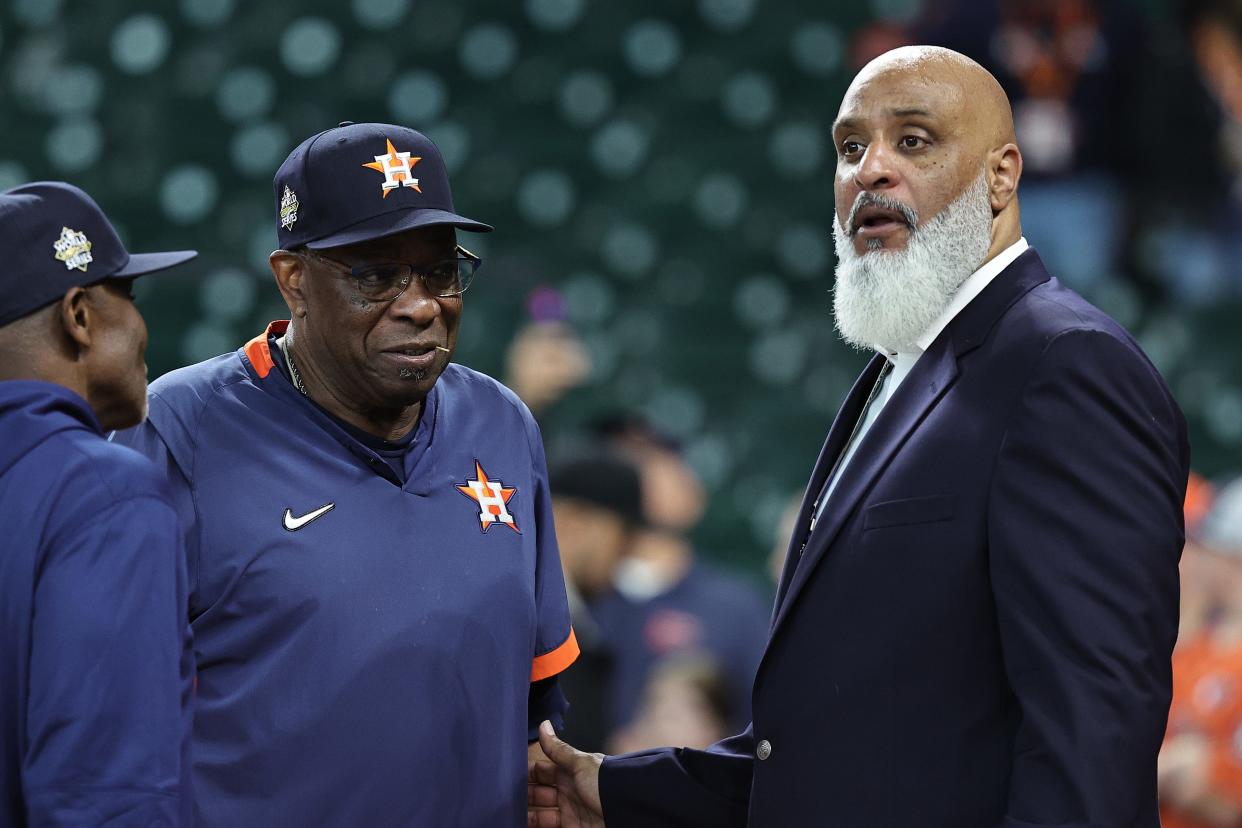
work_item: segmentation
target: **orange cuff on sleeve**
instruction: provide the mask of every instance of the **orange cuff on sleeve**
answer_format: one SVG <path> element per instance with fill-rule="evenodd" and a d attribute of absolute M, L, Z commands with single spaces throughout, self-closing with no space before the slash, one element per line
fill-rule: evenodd
<path fill-rule="evenodd" d="M 535 682 L 555 675 L 565 670 L 576 660 L 580 653 L 579 647 L 574 632 L 571 627 L 567 639 L 554 650 L 534 658 L 532 665 L 530 682 Z"/>

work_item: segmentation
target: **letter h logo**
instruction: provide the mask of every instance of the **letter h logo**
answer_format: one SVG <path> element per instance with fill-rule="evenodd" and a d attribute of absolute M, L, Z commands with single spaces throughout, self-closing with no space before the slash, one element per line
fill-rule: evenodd
<path fill-rule="evenodd" d="M 387 154 L 374 156 L 374 162 L 363 163 L 363 167 L 382 172 L 386 178 L 381 185 L 383 198 L 387 198 L 389 193 L 403 186 L 412 188 L 420 194 L 419 180 L 412 175 L 413 167 L 420 161 L 422 157 L 411 157 L 411 152 L 398 152 L 390 140 L 386 139 Z"/>
<path fill-rule="evenodd" d="M 500 480 L 490 480 L 476 459 L 476 479 L 468 479 L 465 484 L 455 486 L 459 491 L 478 505 L 480 528 L 484 533 L 496 523 L 504 524 L 516 532 L 520 533 L 513 516 L 507 509 L 507 504 L 518 490 L 513 487 L 505 487 Z"/>

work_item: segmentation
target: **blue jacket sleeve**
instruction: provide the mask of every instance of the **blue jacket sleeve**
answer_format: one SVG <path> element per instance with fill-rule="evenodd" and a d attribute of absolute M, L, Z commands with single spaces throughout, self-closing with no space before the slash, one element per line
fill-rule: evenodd
<path fill-rule="evenodd" d="M 163 499 L 141 494 L 112 505 L 93 520 L 60 533 L 42 565 L 35 588 L 27 723 L 29 749 L 21 763 L 30 825 L 130 825 L 171 826 L 189 823 L 188 758 L 193 664 L 184 606 L 187 585 L 175 512 Z"/>
<path fill-rule="evenodd" d="M 564 714 L 569 706 L 556 675 L 530 683 L 528 698 L 528 742 L 538 741 L 538 726 L 545 720 L 549 720 L 558 732 L 562 730 L 564 725 Z"/>
<path fill-rule="evenodd" d="M 749 797 L 753 770 L 754 740 L 750 727 L 746 731 L 702 750 L 663 748 L 606 758 L 600 770 L 599 783 L 605 821 L 609 828 L 745 828 L 748 821 Z"/>
<path fill-rule="evenodd" d="M 1129 343 L 1106 333 L 1073 330 L 1051 341 L 1016 405 L 995 468 L 988 512 L 990 567 L 1006 673 L 1020 709 L 1005 828 L 1052 825 L 1062 828 L 1137 825 L 1138 813 L 1155 813 L 1157 754 L 1165 728 L 1171 693 L 1171 657 L 1178 621 L 1178 562 L 1183 540 L 1182 505 L 1189 466 L 1184 420 L 1153 368 Z"/>

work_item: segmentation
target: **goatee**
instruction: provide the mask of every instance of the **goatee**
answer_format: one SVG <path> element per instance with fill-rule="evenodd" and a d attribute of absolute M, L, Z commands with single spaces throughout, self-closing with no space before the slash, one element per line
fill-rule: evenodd
<path fill-rule="evenodd" d="M 908 242 L 904 250 L 871 249 L 860 255 L 854 250 L 853 237 L 834 216 L 834 239 L 838 260 L 834 293 L 835 326 L 844 340 L 858 349 L 881 348 L 891 352 L 917 350 L 916 342 L 944 310 L 962 283 L 982 264 L 991 246 L 992 214 L 985 171 L 981 173 L 965 190 L 924 226 L 919 228 L 917 213 L 908 206 L 884 196 L 866 192 L 859 195 L 847 220 L 850 224 L 862 206 L 875 205 L 902 213 L 910 229 Z"/>

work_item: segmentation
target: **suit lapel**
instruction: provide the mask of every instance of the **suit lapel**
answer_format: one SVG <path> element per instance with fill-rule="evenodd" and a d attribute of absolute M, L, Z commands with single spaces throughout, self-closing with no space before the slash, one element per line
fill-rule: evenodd
<path fill-rule="evenodd" d="M 791 536 L 777 593 L 776 606 L 780 606 L 802 553 L 804 543 L 807 539 L 808 527 L 818 496 L 838 458 L 845 449 L 845 444 L 862 414 L 863 407 L 884 363 L 884 358 L 877 353 L 867 365 L 852 387 L 835 418 L 815 464 L 812 475 L 804 494 L 794 530 Z"/>
<path fill-rule="evenodd" d="M 818 460 L 812 481 L 805 496 L 779 588 L 772 634 L 774 638 L 798 595 L 860 502 L 895 455 L 957 379 L 959 359 L 979 347 L 1006 310 L 1029 291 L 1050 278 L 1035 250 L 1029 248 L 989 284 L 942 332 L 922 356 L 880 413 L 842 474 L 823 515 L 798 556 L 816 496 L 857 419 L 883 359 L 875 358 L 857 381 L 836 420 Z"/>
<path fill-rule="evenodd" d="M 941 398 L 957 377 L 956 360 L 947 338 L 942 338 L 925 353 L 889 400 L 863 439 L 850 462 L 844 469 L 821 518 L 811 533 L 800 562 L 793 573 L 773 626 L 774 635 L 804 585 L 863 496 L 907 439 Z"/>

